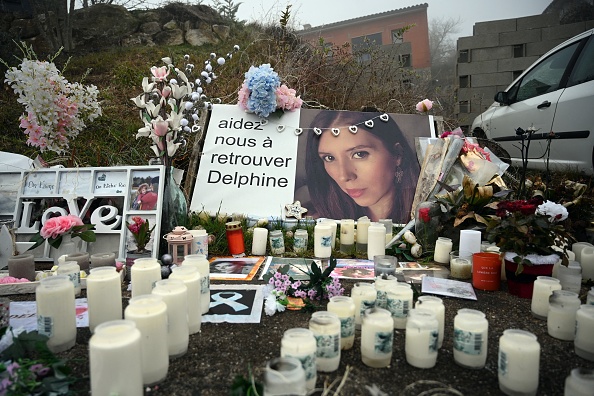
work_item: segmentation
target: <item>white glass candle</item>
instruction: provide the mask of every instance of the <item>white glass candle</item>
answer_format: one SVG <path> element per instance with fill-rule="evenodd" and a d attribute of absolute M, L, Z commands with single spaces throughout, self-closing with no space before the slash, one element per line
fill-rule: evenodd
<path fill-rule="evenodd" d="M 187 298 L 188 318 L 189 334 L 191 335 L 200 332 L 202 319 L 201 292 L 201 277 L 197 268 L 193 266 L 180 266 L 172 269 L 169 279 L 178 279 L 183 281 L 187 288 Z"/>
<path fill-rule="evenodd" d="M 445 324 L 445 307 L 441 298 L 433 296 L 424 295 L 419 297 L 415 305 L 415 309 L 425 309 L 431 311 L 435 314 L 438 321 L 439 326 L 438 343 L 438 348 L 442 348 L 441 347 L 443 343 Z"/>
<path fill-rule="evenodd" d="M 89 357 L 91 388 L 91 393 L 95 396 L 121 395 L 140 396 L 144 394 L 142 372 L 140 331 L 136 327 L 134 322 L 127 320 L 117 320 L 103 323 L 97 327 L 96 331 L 89 340 Z"/>
<path fill-rule="evenodd" d="M 570 375 L 566 378 L 565 383 L 564 392 L 564 396 L 592 396 L 594 387 L 594 369 L 580 368 L 572 369 Z"/>
<path fill-rule="evenodd" d="M 391 360 L 393 349 L 394 326 L 390 311 L 380 308 L 370 308 L 363 313 L 361 331 L 361 355 L 363 363 L 370 367 L 379 368 L 389 366 Z"/>
<path fill-rule="evenodd" d="M 332 236 L 332 229 L 328 224 L 318 223 L 314 228 L 314 256 L 317 258 L 330 258 L 332 251 L 332 246 L 331 242 Z"/>
<path fill-rule="evenodd" d="M 36 295 L 37 317 L 38 333 L 49 337 L 47 345 L 50 350 L 55 353 L 64 351 L 74 346 L 76 341 L 76 317 L 74 287 L 67 276 L 58 275 L 41 279 L 41 280 L 35 291 Z"/>
<path fill-rule="evenodd" d="M 89 269 L 90 261 L 90 256 L 88 252 L 77 252 L 70 254 L 66 257 L 66 261 L 75 261 L 79 264 L 80 270 L 85 271 L 88 273 Z"/>
<path fill-rule="evenodd" d="M 481 232 L 476 230 L 461 230 L 460 232 L 459 251 L 464 251 L 469 252 L 472 254 L 477 253 L 481 251 Z"/>
<path fill-rule="evenodd" d="M 454 359 L 457 364 L 463 367 L 472 368 L 481 368 L 485 366 L 487 356 L 488 338 L 488 322 L 483 312 L 477 310 L 464 308 L 457 311 L 457 315 L 454 319 L 454 340 L 453 345 Z"/>
<path fill-rule="evenodd" d="M 368 217 L 362 217 L 357 220 L 356 229 L 356 250 L 360 252 L 366 252 L 368 243 L 368 229 L 371 223 Z"/>
<path fill-rule="evenodd" d="M 182 356 L 187 352 L 189 340 L 189 336 L 187 300 L 187 288 L 183 281 L 176 279 L 167 279 L 158 281 L 152 291 L 152 294 L 161 296 L 167 307 L 168 333 L 167 338 L 169 358 L 174 358 Z"/>
<path fill-rule="evenodd" d="M 538 387 L 539 379 L 540 346 L 535 335 L 526 331 L 515 329 L 507 329 L 499 339 L 498 362 L 498 377 L 499 387 L 501 391 L 508 395 L 536 395 Z"/>
<path fill-rule="evenodd" d="M 377 293 L 375 304 L 375 307 L 387 309 L 387 290 L 389 286 L 397 284 L 398 282 L 397 278 L 393 276 L 376 276 L 374 285 Z"/>
<path fill-rule="evenodd" d="M 581 241 L 583 242 L 580 242 L 572 243 L 571 250 L 575 255 L 575 260 L 581 263 L 582 253 L 583 249 L 588 248 L 594 248 L 594 245 L 588 242 Z"/>
<path fill-rule="evenodd" d="M 584 281 L 593 280 L 594 282 L 594 247 L 586 247 L 581 250 L 580 260 L 576 260 L 580 262 L 582 269 L 582 277 Z"/>
<path fill-rule="evenodd" d="M 306 389 L 310 392 L 314 390 L 317 378 L 316 363 L 316 357 L 317 347 L 315 335 L 311 330 L 303 328 L 293 328 L 285 331 L 281 340 L 281 356 L 287 356 L 297 358 L 301 363 L 305 373 Z"/>
<path fill-rule="evenodd" d="M 189 230 L 193 237 L 192 245 L 190 251 L 191 254 L 203 254 L 208 257 L 208 235 L 206 230 L 200 230 Z"/>
<path fill-rule="evenodd" d="M 560 281 L 563 290 L 571 291 L 579 294 L 581 289 L 582 275 L 582 269 L 579 262 L 575 261 L 569 261 L 568 266 L 561 265 L 558 269 L 557 276 Z"/>
<path fill-rule="evenodd" d="M 574 343 L 575 351 L 578 356 L 590 361 L 594 361 L 594 305 L 584 305 L 586 304 L 580 306 L 580 307 L 576 313 L 576 329 Z"/>
<path fill-rule="evenodd" d="M 137 258 L 131 268 L 131 272 L 130 277 L 131 277 L 132 297 L 146 294 L 150 294 L 156 282 L 161 280 L 161 268 L 159 262 L 154 258 Z"/>
<path fill-rule="evenodd" d="M 308 245 L 308 234 L 307 230 L 303 229 L 297 229 L 294 234 L 294 238 L 293 249 L 295 253 L 303 253 L 307 251 Z"/>
<path fill-rule="evenodd" d="M 458 251 L 454 251 L 450 253 L 450 274 L 452 278 L 457 279 L 470 279 L 472 276 L 472 255 L 470 252 Z"/>
<path fill-rule="evenodd" d="M 341 325 L 340 320 L 336 314 L 326 311 L 318 311 L 313 313 L 309 322 L 309 328 L 313 333 L 316 340 L 317 347 L 316 352 L 316 370 L 322 372 L 332 372 L 337 370 L 339 366 L 341 354 L 340 343 Z"/>
<path fill-rule="evenodd" d="M 272 255 L 281 255 L 285 253 L 285 248 L 283 232 L 280 230 L 274 230 L 270 231 L 269 235 L 270 247 Z"/>
<path fill-rule="evenodd" d="M 106 266 L 102 267 L 92 268 L 89 275 L 86 280 L 87 288 L 87 298 L 89 323 L 89 327 L 92 333 L 98 325 L 105 322 L 115 320 L 122 319 L 122 300 L 121 281 L 120 276 L 114 267 Z"/>
<path fill-rule="evenodd" d="M 562 260 L 561 258 L 554 264 L 552 272 L 552 277 L 557 278 L 558 278 L 558 269 L 562 264 Z M 576 261 L 575 253 L 570 250 L 568 250 L 564 253 L 566 253 L 568 261 Z M 552 245 L 552 249 L 560 252 L 564 251 L 560 248 Z"/>
<path fill-rule="evenodd" d="M 406 326 L 405 337 L 405 353 L 408 364 L 418 368 L 431 368 L 435 366 L 437 360 L 438 350 L 438 343 L 439 323 L 434 313 L 427 310 L 412 309 L 409 313 Z"/>
<path fill-rule="evenodd" d="M 386 234 L 385 235 L 385 243 L 387 244 L 392 239 L 393 223 L 392 219 L 379 219 L 379 223 L 380 223 L 384 225 Z"/>
<path fill-rule="evenodd" d="M 594 286 L 588 291 L 587 298 L 587 304 L 590 305 L 594 305 Z"/>
<path fill-rule="evenodd" d="M 252 255 L 257 256 L 262 256 L 266 255 L 266 249 L 268 237 L 268 230 L 265 228 L 257 227 L 253 229 L 252 251 Z"/>
<path fill-rule="evenodd" d="M 561 284 L 559 280 L 555 278 L 546 276 L 538 276 L 534 283 L 533 292 L 531 303 L 531 311 L 533 316 L 540 319 L 546 320 L 548 315 L 549 305 L 549 298 L 554 290 L 561 290 Z"/>
<path fill-rule="evenodd" d="M 305 374 L 301 364 L 298 359 L 291 357 L 278 357 L 268 361 L 264 376 L 264 396 L 307 395 L 306 389 Z"/>
<path fill-rule="evenodd" d="M 355 323 L 356 327 L 360 327 L 361 323 L 361 315 L 366 309 L 373 308 L 375 304 L 377 296 L 377 292 L 373 284 L 369 283 L 358 282 L 354 284 L 353 288 L 351 290 L 351 296 L 355 304 Z"/>
<path fill-rule="evenodd" d="M 148 386 L 156 384 L 165 379 L 168 371 L 169 363 L 169 359 L 167 341 L 167 307 L 160 296 L 149 294 L 131 298 L 124 312 L 125 319 L 133 321 L 141 334 L 141 360 L 143 384 Z"/>
<path fill-rule="evenodd" d="M 348 296 L 332 296 L 327 305 L 327 311 L 334 313 L 339 317 L 341 324 L 341 349 L 346 350 L 351 349 L 354 343 L 355 333 L 355 312 L 356 310 L 353 298 Z"/>
<path fill-rule="evenodd" d="M 373 222 L 368 228 L 367 233 L 368 231 L 367 255 L 369 260 L 373 260 L 375 255 L 385 255 L 385 244 L 386 246 L 385 237 L 385 227 L 381 223 Z"/>
<path fill-rule="evenodd" d="M 185 256 L 182 265 L 193 265 L 197 267 L 199 271 L 201 278 L 201 300 L 202 314 L 206 314 L 209 310 L 210 302 L 210 265 L 208 260 L 206 256 L 201 254 L 197 254 L 195 255 L 191 255 Z"/>
<path fill-rule="evenodd" d="M 453 244 L 452 239 L 443 237 L 438 237 L 435 244 L 434 261 L 443 264 L 449 264 L 450 260 L 450 254 L 452 250 Z"/>
<path fill-rule="evenodd" d="M 391 276 L 396 276 L 397 262 L 397 257 L 390 255 L 375 255 L 374 258 L 374 272 L 375 278 L 382 275 Z"/>
<path fill-rule="evenodd" d="M 104 266 L 115 266 L 115 260 L 116 258 L 115 253 L 98 253 L 90 256 L 90 268 L 94 268 Z"/>
<path fill-rule="evenodd" d="M 354 225 L 355 227 L 354 219 L 342 219 L 340 229 L 340 251 L 344 253 L 351 253 L 354 248 Z"/>
<path fill-rule="evenodd" d="M 549 335 L 555 338 L 567 341 L 573 341 L 575 336 L 575 329 L 576 313 L 580 306 L 580 301 L 577 293 L 564 290 L 554 290 L 549 298 L 549 309 L 547 319 L 547 330 Z"/>
<path fill-rule="evenodd" d="M 386 289 L 386 309 L 391 312 L 392 317 L 395 329 L 405 329 L 409 311 L 413 308 L 413 291 L 409 284 L 400 282 L 388 285 Z"/>
<path fill-rule="evenodd" d="M 80 270 L 79 264 L 75 261 L 67 261 L 59 264 L 56 273 L 59 275 L 66 275 L 70 280 L 73 283 L 75 296 L 79 296 L 81 293 Z"/>
<path fill-rule="evenodd" d="M 330 227 L 332 232 L 331 241 L 331 249 L 334 250 L 336 245 L 336 239 L 338 224 L 335 220 L 331 219 L 323 219 L 321 223 L 325 225 L 331 226 Z"/>

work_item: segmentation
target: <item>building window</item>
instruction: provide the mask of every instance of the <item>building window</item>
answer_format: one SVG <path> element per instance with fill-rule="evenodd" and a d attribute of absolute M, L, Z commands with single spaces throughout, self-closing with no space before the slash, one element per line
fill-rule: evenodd
<path fill-rule="evenodd" d="M 403 43 L 403 30 L 401 29 L 396 29 L 398 30 L 393 30 L 391 31 L 391 35 L 392 43 L 395 44 L 399 43 Z"/>
<path fill-rule="evenodd" d="M 513 45 L 513 58 L 517 58 L 524 57 L 525 55 L 525 44 L 515 44 L 517 45 Z"/>
<path fill-rule="evenodd" d="M 470 113 L 470 102 L 468 101 L 460 101 L 459 104 L 459 113 Z"/>
<path fill-rule="evenodd" d="M 459 76 L 459 87 L 462 88 L 469 88 L 470 86 L 470 77 L 469 75 Z"/>
<path fill-rule="evenodd" d="M 333 43 L 331 42 L 324 42 L 324 52 L 327 57 L 332 57 L 333 55 Z"/>
<path fill-rule="evenodd" d="M 382 35 L 383 34 L 379 33 L 372 34 L 363 36 L 355 37 L 351 39 L 351 43 L 353 51 L 357 51 L 364 50 L 371 46 L 382 46 Z"/>
<path fill-rule="evenodd" d="M 514 70 L 516 71 L 512 71 L 512 81 L 516 80 L 523 72 L 523 70 Z"/>
<path fill-rule="evenodd" d="M 458 63 L 469 63 L 470 61 L 470 50 L 466 49 L 467 50 L 460 50 L 459 52 L 459 56 Z"/>
<path fill-rule="evenodd" d="M 412 66 L 411 61 L 411 55 L 409 54 L 401 54 L 403 55 L 399 55 L 399 57 L 400 63 L 402 67 L 410 67 Z"/>

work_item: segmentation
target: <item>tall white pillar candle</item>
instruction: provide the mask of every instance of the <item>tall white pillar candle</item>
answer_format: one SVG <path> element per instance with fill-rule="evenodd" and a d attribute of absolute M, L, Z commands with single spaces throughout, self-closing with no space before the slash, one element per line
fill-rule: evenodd
<path fill-rule="evenodd" d="M 354 219 L 342 219 L 340 229 L 340 251 L 344 253 L 349 253 L 353 251 L 354 247 L 354 225 L 355 227 Z"/>
<path fill-rule="evenodd" d="M 327 311 L 334 313 L 339 317 L 341 324 L 341 349 L 346 350 L 351 349 L 354 343 L 355 333 L 355 304 L 353 298 L 348 296 L 332 296 L 327 305 Z"/>
<path fill-rule="evenodd" d="M 317 258 L 330 258 L 332 251 L 332 245 L 331 241 L 332 237 L 332 229 L 329 225 L 322 223 L 318 223 L 314 228 L 314 256 Z"/>
<path fill-rule="evenodd" d="M 357 220 L 356 229 L 356 250 L 360 252 L 367 252 L 368 236 L 368 229 L 371 223 L 368 217 L 362 217 Z"/>
<path fill-rule="evenodd" d="M 139 295 L 150 294 L 156 282 L 161 280 L 161 268 L 159 262 L 154 258 L 137 258 L 134 262 L 130 270 L 131 274 L 130 273 L 132 292 L 132 298 Z"/>
<path fill-rule="evenodd" d="M 578 356 L 590 361 L 594 361 L 594 305 L 584 305 L 586 304 L 580 306 L 576 314 L 576 332 L 574 342 L 575 351 Z"/>
<path fill-rule="evenodd" d="M 531 303 L 531 311 L 533 316 L 539 319 L 547 320 L 549 305 L 549 298 L 554 290 L 561 290 L 561 284 L 559 280 L 555 278 L 546 276 L 538 276 L 534 283 L 533 292 Z"/>
<path fill-rule="evenodd" d="M 454 359 L 457 364 L 463 367 L 472 368 L 481 368 L 485 366 L 487 356 L 488 338 L 488 322 L 483 312 L 477 310 L 464 308 L 457 311 L 457 315 L 454 319 L 454 338 L 453 347 Z"/>
<path fill-rule="evenodd" d="M 134 396 L 140 396 L 144 394 L 143 384 L 141 354 L 141 334 L 132 321 L 126 320 L 117 320 L 103 323 L 97 327 L 96 331 L 89 340 L 89 358 L 91 385 L 91 392 L 93 396 L 127 395 Z"/>
<path fill-rule="evenodd" d="M 361 355 L 363 363 L 370 367 L 379 368 L 389 366 L 391 360 L 393 349 L 394 325 L 390 312 L 385 309 L 379 308 L 371 308 L 363 312 L 361 330 Z"/>
<path fill-rule="evenodd" d="M 59 275 L 66 275 L 70 280 L 73 283 L 75 296 L 79 296 L 81 293 L 80 268 L 79 264 L 75 261 L 67 261 L 59 264 L 56 273 Z"/>
<path fill-rule="evenodd" d="M 336 238 L 338 225 L 336 221 L 332 219 L 326 219 L 322 221 L 322 225 L 323 224 L 330 226 L 332 233 L 331 246 L 332 250 L 334 250 L 336 245 Z"/>
<path fill-rule="evenodd" d="M 459 251 L 466 251 L 472 254 L 477 253 L 481 251 L 481 232 L 477 230 L 461 230 L 460 232 Z"/>
<path fill-rule="evenodd" d="M 201 292 L 201 276 L 197 268 L 193 266 L 180 266 L 172 269 L 169 279 L 178 279 L 183 281 L 187 288 L 187 293 L 188 301 L 187 305 L 188 311 L 188 318 L 189 334 L 191 335 L 200 332 L 202 319 Z"/>
<path fill-rule="evenodd" d="M 294 357 L 300 361 L 305 372 L 306 388 L 309 392 L 314 391 L 317 379 L 316 362 L 316 355 L 317 347 L 315 335 L 311 330 L 303 328 L 293 328 L 285 331 L 281 340 L 281 356 Z"/>
<path fill-rule="evenodd" d="M 339 366 L 341 354 L 340 343 L 341 325 L 340 320 L 336 314 L 326 311 L 318 311 L 313 313 L 309 321 L 309 328 L 313 333 L 316 340 L 317 347 L 316 354 L 316 370 L 322 372 L 332 372 L 337 370 Z"/>
<path fill-rule="evenodd" d="M 434 313 L 427 310 L 412 309 L 409 313 L 406 326 L 405 337 L 405 353 L 408 364 L 418 368 L 431 368 L 435 366 L 437 360 L 438 350 L 438 341 L 439 323 Z"/>
<path fill-rule="evenodd" d="M 577 293 L 564 290 L 554 290 L 549 298 L 549 309 L 547 319 L 547 332 L 552 337 L 567 341 L 573 341 L 575 336 L 575 327 L 576 315 L 581 303 Z"/>
<path fill-rule="evenodd" d="M 67 276 L 62 275 L 58 275 L 41 279 L 40 283 L 35 290 L 36 297 L 37 315 L 38 333 L 49 337 L 47 345 L 50 350 L 55 353 L 64 351 L 74 346 L 76 341 L 76 317 L 74 287 Z"/>
<path fill-rule="evenodd" d="M 507 329 L 499 339 L 498 360 L 498 377 L 499 387 L 501 391 L 508 395 L 536 395 L 538 387 L 539 377 L 540 346 L 535 335 L 527 331 L 515 329 Z"/>
<path fill-rule="evenodd" d="M 201 300 L 202 314 L 206 314 L 209 310 L 210 302 L 210 265 L 208 260 L 206 256 L 201 254 L 194 255 L 185 256 L 182 265 L 192 265 L 197 267 L 201 277 Z"/>
<path fill-rule="evenodd" d="M 373 222 L 368 228 L 368 234 L 367 255 L 369 260 L 373 260 L 375 255 L 385 255 L 385 244 L 386 246 L 385 237 L 385 227 L 381 223 Z"/>
<path fill-rule="evenodd" d="M 581 289 L 582 275 L 582 269 L 578 261 L 569 261 L 568 266 L 561 265 L 558 269 L 557 276 L 560 281 L 563 290 L 571 291 L 579 294 Z"/>
<path fill-rule="evenodd" d="M 406 283 L 399 282 L 397 283 L 388 285 L 386 289 L 386 309 L 390 311 L 396 329 L 405 329 L 409 311 L 413 308 L 413 291 L 410 285 Z"/>
<path fill-rule="evenodd" d="M 418 298 L 415 307 L 417 309 L 425 309 L 430 311 L 434 313 L 438 322 L 439 326 L 438 343 L 438 348 L 441 348 L 443 341 L 445 325 L 445 307 L 441 298 L 433 296 L 424 295 L 419 297 Z"/>
<path fill-rule="evenodd" d="M 571 250 L 575 255 L 575 260 L 581 263 L 582 251 L 586 248 L 594 248 L 594 245 L 588 242 L 587 242 L 581 241 L 583 242 L 577 242 L 571 245 Z"/>
<path fill-rule="evenodd" d="M 89 322 L 89 327 L 92 333 L 98 325 L 105 322 L 115 320 L 122 319 L 122 300 L 121 281 L 120 276 L 114 267 L 106 266 L 100 267 L 92 268 L 89 275 L 86 280 L 87 286 L 87 298 Z"/>
<path fill-rule="evenodd" d="M 256 227 L 253 231 L 252 251 L 252 255 L 257 256 L 262 256 L 266 255 L 266 249 L 268 238 L 268 229 L 260 227 Z"/>
<path fill-rule="evenodd" d="M 160 382 L 165 379 L 168 371 L 169 363 L 167 340 L 167 307 L 160 296 L 149 294 L 131 298 L 124 312 L 125 319 L 133 321 L 141 334 L 141 360 L 143 384 L 149 386 Z"/>
<path fill-rule="evenodd" d="M 434 261 L 435 261 L 441 264 L 449 264 L 450 260 L 450 252 L 452 251 L 453 243 L 451 239 L 443 237 L 439 237 L 436 241 L 435 249 L 434 254 Z"/>
<path fill-rule="evenodd" d="M 373 284 L 361 282 L 356 282 L 351 290 L 351 296 L 355 304 L 355 323 L 356 327 L 360 327 L 361 323 L 361 315 L 366 309 L 373 308 L 375 304 L 377 296 L 377 292 Z"/>
<path fill-rule="evenodd" d="M 188 312 L 187 305 L 187 288 L 183 281 L 176 279 L 166 279 L 156 282 L 151 294 L 160 295 L 167 306 L 168 334 L 167 338 L 169 358 L 174 358 L 182 356 L 187 352 L 189 340 Z"/>
<path fill-rule="evenodd" d="M 582 269 L 582 278 L 584 282 L 590 280 L 594 281 L 594 247 L 586 247 L 581 250 L 580 260 L 576 260 L 580 262 Z"/>

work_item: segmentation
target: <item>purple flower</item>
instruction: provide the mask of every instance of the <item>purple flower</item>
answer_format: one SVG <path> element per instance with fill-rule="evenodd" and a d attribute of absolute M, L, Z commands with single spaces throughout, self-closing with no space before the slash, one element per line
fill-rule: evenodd
<path fill-rule="evenodd" d="M 274 278 L 279 279 L 283 276 L 282 275 L 280 272 L 276 272 L 274 275 Z"/>
<path fill-rule="evenodd" d="M 21 366 L 16 362 L 12 362 L 14 363 L 9 364 L 6 369 L 10 376 L 14 376 L 15 372 L 15 370 L 19 368 Z"/>

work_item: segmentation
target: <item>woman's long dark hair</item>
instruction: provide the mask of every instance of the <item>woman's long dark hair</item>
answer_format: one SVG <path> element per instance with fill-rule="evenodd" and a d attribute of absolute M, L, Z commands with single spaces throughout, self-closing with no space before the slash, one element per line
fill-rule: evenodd
<path fill-rule="evenodd" d="M 311 127 L 325 128 L 322 133 L 331 133 L 329 128 L 340 126 L 340 133 L 349 133 L 348 126 L 357 124 L 359 129 L 363 129 L 380 139 L 391 153 L 401 158 L 399 171 L 403 172 L 399 183 L 394 180 L 388 181 L 396 184 L 396 196 L 391 209 L 390 218 L 397 223 L 407 223 L 410 217 L 411 206 L 413 201 L 419 172 L 417 159 L 396 122 L 390 116 L 387 122 L 374 118 L 374 128 L 369 128 L 361 122 L 377 117 L 380 113 L 362 113 L 339 111 L 321 111 L 311 123 Z M 358 205 L 345 193 L 341 189 L 325 170 L 323 162 L 318 155 L 318 149 L 321 135 L 317 135 L 313 130 L 308 130 L 305 167 L 307 184 L 314 209 L 318 216 L 339 219 L 347 218 L 354 219 L 368 215 L 366 208 Z"/>

